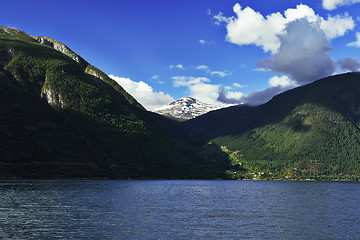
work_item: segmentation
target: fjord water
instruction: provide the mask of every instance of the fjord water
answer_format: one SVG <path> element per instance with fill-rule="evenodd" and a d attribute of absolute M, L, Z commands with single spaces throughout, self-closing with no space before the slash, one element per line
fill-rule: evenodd
<path fill-rule="evenodd" d="M 274 181 L 202 181 L 198 180 L 170 181 L 130 181 L 111 181 L 105 180 L 69 181 L 0 181 L 0 239 L 11 239 L 340 239 L 360 239 L 360 184 L 355 182 L 296 182 Z"/>

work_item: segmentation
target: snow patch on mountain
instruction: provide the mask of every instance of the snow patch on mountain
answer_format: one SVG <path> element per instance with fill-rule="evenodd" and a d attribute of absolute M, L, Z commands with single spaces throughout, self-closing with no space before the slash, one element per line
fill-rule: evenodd
<path fill-rule="evenodd" d="M 208 113 L 208 112 L 236 105 L 237 104 L 230 104 L 212 105 L 201 102 L 194 98 L 190 97 L 185 97 L 161 107 L 153 109 L 151 111 L 168 117 L 177 119 L 186 120 L 192 119 L 204 114 Z"/>

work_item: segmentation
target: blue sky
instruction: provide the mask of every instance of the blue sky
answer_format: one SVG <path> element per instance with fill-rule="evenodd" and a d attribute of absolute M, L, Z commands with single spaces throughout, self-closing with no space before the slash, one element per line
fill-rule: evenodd
<path fill-rule="evenodd" d="M 214 104 L 225 103 L 246 103 L 254 105 L 263 103 L 276 94 L 294 87 L 305 84 L 326 76 L 349 71 L 358 71 L 360 67 L 360 0 L 279 0 L 275 1 L 261 0 L 217 0 L 141 0 L 99 1 L 65 0 L 54 3 L 45 1 L 4 0 L 1 5 L 0 25 L 20 29 L 31 35 L 50 37 L 61 41 L 92 64 L 110 75 L 142 104 L 149 109 L 166 104 L 181 97 L 192 96 L 204 102 Z"/>

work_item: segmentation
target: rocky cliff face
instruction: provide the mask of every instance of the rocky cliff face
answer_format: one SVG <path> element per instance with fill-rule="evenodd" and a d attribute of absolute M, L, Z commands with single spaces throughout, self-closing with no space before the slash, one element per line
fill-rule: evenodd
<path fill-rule="evenodd" d="M 11 28 L 0 26 L 0 34 L 14 35 L 23 33 L 22 31 L 12 28 Z"/>
<path fill-rule="evenodd" d="M 88 63 L 64 44 L 58 41 L 48 37 L 32 36 L 37 42 L 44 45 L 49 46 L 62 53 L 66 55 L 83 66 L 87 67 L 86 66 Z"/>
<path fill-rule="evenodd" d="M 56 91 L 49 86 L 51 85 L 46 85 L 44 88 L 42 94 L 41 92 L 41 97 L 44 98 L 45 98 L 49 105 L 56 109 L 63 109 L 64 107 L 64 102 L 61 95 Z"/>
<path fill-rule="evenodd" d="M 69 57 L 76 62 L 80 64 L 84 72 L 89 75 L 93 77 L 96 81 L 101 82 L 101 81 L 106 84 L 110 85 L 123 95 L 124 95 L 129 102 L 130 103 L 139 107 L 144 108 L 130 95 L 119 85 L 100 70 L 90 64 L 64 44 L 54 39 L 47 37 L 31 36 L 32 39 L 41 44 L 48 46 Z M 46 99 L 52 99 L 52 97 L 48 98 L 46 93 L 45 95 Z M 10 29 L 6 31 L 12 31 Z M 58 107 L 62 106 L 60 104 Z M 20 31 L 19 32 L 26 34 Z"/>

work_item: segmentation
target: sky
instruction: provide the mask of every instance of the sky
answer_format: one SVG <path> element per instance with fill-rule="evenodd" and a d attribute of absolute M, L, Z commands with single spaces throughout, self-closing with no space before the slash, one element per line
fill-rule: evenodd
<path fill-rule="evenodd" d="M 261 0 L 137 0 L 100 1 L 65 0 L 54 3 L 40 0 L 1 0 L 0 25 L 19 29 L 31 35 L 51 37 L 65 44 L 91 64 L 99 68 L 115 80 L 147 109 L 152 109 L 169 103 L 183 97 L 190 96 L 208 104 L 239 103 L 258 105 L 270 100 L 273 96 L 289 89 L 306 84 L 318 79 L 331 75 L 360 70 L 360 0 L 279 0 L 275 1 Z"/>

